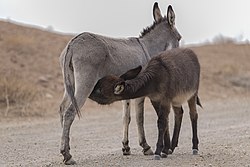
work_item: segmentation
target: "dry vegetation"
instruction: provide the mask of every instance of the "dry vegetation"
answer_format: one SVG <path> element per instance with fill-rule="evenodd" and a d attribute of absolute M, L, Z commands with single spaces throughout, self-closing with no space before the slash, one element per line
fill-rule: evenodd
<path fill-rule="evenodd" d="M 250 44 L 243 44 L 239 45 L 233 44 L 220 44 L 218 45 L 209 45 L 197 47 L 193 48 L 198 55 L 200 60 L 201 66 L 201 86 L 200 93 L 202 98 L 207 100 L 210 99 L 214 99 L 221 98 L 225 99 L 230 97 L 231 98 L 250 98 L 250 64 L 249 66 L 250 58 Z"/>
<path fill-rule="evenodd" d="M 1 80 L 0 85 L 0 91 L 2 92 L 0 95 L 0 101 L 1 107 L 6 107 L 4 114 L 4 116 L 8 116 L 9 111 L 14 109 L 14 108 L 18 110 L 23 111 L 30 106 L 31 103 L 37 98 L 39 93 L 35 86 L 33 86 L 28 82 L 25 81 L 14 74 L 7 75 L 5 74 L 1 74 L 0 76 Z M 25 113 L 21 112 L 20 114 L 24 114 Z"/>
<path fill-rule="evenodd" d="M 1 57 L 0 66 L 0 115 L 8 115 L 9 117 L 23 115 L 21 116 L 43 115 L 56 109 L 52 107 L 54 106 L 60 98 L 62 89 L 62 82 L 61 73 L 58 60 L 61 51 L 72 36 L 54 34 L 38 29 L 25 27 L 6 22 L 0 22 L 0 59 Z"/>
<path fill-rule="evenodd" d="M 60 53 L 72 36 L 51 33 L 46 31 L 22 26 L 6 22 L 0 21 L 0 73 L 0 116 L 14 117 L 19 115 L 26 116 L 35 116 L 56 115 L 57 109 L 63 93 L 63 82 L 58 60 Z M 226 98 L 242 98 L 249 97 L 250 85 L 250 47 L 247 43 L 239 45 L 231 43 L 222 43 L 214 45 L 212 44 L 193 48 L 198 55 L 201 63 L 202 73 L 200 95 L 202 100 L 206 100 Z M 88 103 L 92 106 L 92 102 Z"/>

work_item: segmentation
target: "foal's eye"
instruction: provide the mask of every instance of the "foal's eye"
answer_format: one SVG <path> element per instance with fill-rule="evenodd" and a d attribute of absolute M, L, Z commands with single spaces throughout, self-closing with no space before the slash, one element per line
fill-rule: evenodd
<path fill-rule="evenodd" d="M 99 87 L 97 90 L 96 88 L 96 93 L 99 94 L 101 94 L 101 89 Z"/>

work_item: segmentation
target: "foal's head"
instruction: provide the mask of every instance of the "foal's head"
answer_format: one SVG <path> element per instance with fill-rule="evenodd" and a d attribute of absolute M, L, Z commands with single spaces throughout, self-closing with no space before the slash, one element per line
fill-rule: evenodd
<path fill-rule="evenodd" d="M 94 89 L 91 94 L 91 98 L 95 101 L 100 104 L 110 104 L 116 101 L 124 99 L 122 98 L 126 91 L 126 82 L 124 81 L 134 79 L 140 72 L 142 68 L 140 65 L 139 67 L 130 70 L 125 73 L 119 77 L 114 75 L 109 75 L 102 78 L 98 81 L 94 88 Z"/>

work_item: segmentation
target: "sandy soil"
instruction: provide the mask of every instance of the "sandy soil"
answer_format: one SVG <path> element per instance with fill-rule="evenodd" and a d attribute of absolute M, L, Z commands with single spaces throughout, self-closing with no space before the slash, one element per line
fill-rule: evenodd
<path fill-rule="evenodd" d="M 121 149 L 122 127 L 121 110 L 120 103 L 105 107 L 94 105 L 90 102 L 86 105 L 90 108 L 84 112 L 81 121 L 77 118 L 74 122 L 71 133 L 71 142 L 72 154 L 77 162 L 77 166 L 119 166 L 123 167 L 138 166 L 179 166 L 183 167 L 196 166 L 222 166 L 233 167 L 237 166 L 250 167 L 250 110 L 249 99 L 245 99 L 239 100 L 215 101 L 211 101 L 204 103 L 204 109 L 199 109 L 199 137 L 200 141 L 199 150 L 199 155 L 191 155 L 191 129 L 187 107 L 185 105 L 185 111 L 179 142 L 179 146 L 175 151 L 173 155 L 169 155 L 168 158 L 157 161 L 152 159 L 152 156 L 144 156 L 138 143 L 134 112 L 132 112 L 132 119 L 130 131 L 130 143 L 132 151 L 132 155 L 123 157 Z M 46 166 L 64 166 L 62 162 L 62 157 L 59 152 L 61 129 L 58 118 L 44 118 L 24 119 L 8 122 L 7 120 L 0 122 L 0 143 L 1 147 L 0 156 L 0 166 Z M 156 119 L 156 115 L 152 108 L 147 100 L 145 115 L 146 124 L 145 127 L 148 142 L 154 150 L 157 136 Z M 170 115 L 171 121 L 171 130 L 173 122 L 172 115 Z"/>

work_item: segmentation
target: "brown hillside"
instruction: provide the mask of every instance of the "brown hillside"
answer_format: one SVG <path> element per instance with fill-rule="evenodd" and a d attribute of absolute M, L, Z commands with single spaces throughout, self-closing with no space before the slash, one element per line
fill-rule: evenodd
<path fill-rule="evenodd" d="M 10 116 L 17 115 L 55 115 L 63 93 L 63 81 L 58 60 L 60 53 L 72 36 L 56 34 L 34 28 L 30 28 L 6 22 L 0 21 L 0 83 L 0 115 L 8 114 Z M 196 47 L 192 47 L 198 55 L 200 60 L 202 70 L 200 96 L 203 101 L 206 100 L 226 98 L 249 98 L 250 84 L 250 45 L 245 45 L 225 44 L 223 45 L 213 45 Z M 9 100 L 9 106 L 8 113 L 6 111 L 6 100 Z M 94 106 L 95 102 L 88 102 L 88 105 Z"/>
<path fill-rule="evenodd" d="M 6 110 L 6 95 L 8 95 L 10 103 L 10 115 L 12 113 L 26 115 L 42 115 L 48 111 L 56 110 L 53 107 L 61 95 L 59 95 L 63 88 L 61 72 L 58 59 L 62 50 L 70 39 L 71 36 L 56 34 L 33 28 L 26 27 L 6 22 L 0 21 L 0 59 L 1 57 L 0 66 L 0 79 L 1 77 L 0 86 L 0 110 L 2 115 Z M 32 96 L 35 92 L 36 96 Z"/>
<path fill-rule="evenodd" d="M 201 98 L 205 99 L 230 98 L 250 98 L 250 44 L 243 44 L 239 45 L 233 44 L 222 44 L 220 45 L 211 45 L 196 47 L 193 48 L 198 55 L 201 65 L 201 77 L 200 94 Z"/>

